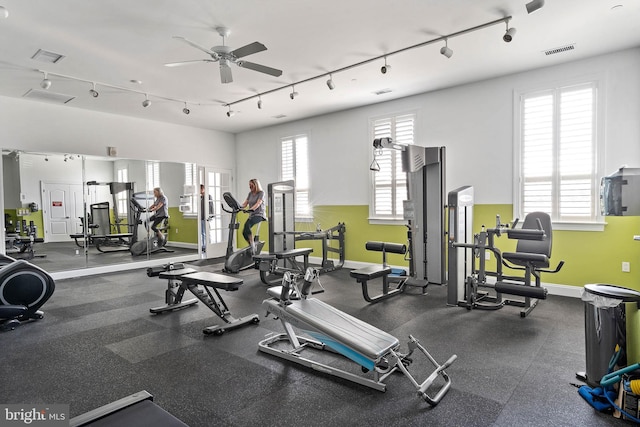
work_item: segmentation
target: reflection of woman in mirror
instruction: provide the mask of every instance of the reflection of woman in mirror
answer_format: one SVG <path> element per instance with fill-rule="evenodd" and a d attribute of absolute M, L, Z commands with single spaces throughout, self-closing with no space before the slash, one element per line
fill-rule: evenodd
<path fill-rule="evenodd" d="M 164 246 L 166 242 L 165 237 L 161 231 L 157 227 L 164 219 L 168 218 L 168 202 L 167 198 L 160 187 L 156 187 L 153 191 L 155 199 L 153 204 L 149 207 L 148 211 L 154 213 L 149 219 L 150 223 L 152 220 L 151 230 L 153 230 L 158 238 L 160 246 Z"/>
<path fill-rule="evenodd" d="M 253 253 L 255 253 L 255 243 L 252 234 L 251 227 L 259 222 L 267 220 L 265 215 L 264 192 L 258 180 L 253 178 L 249 182 L 250 191 L 246 199 L 241 206 L 244 210 L 247 206 L 250 213 L 249 217 L 244 225 L 243 232 L 243 236 L 250 246 Z"/>

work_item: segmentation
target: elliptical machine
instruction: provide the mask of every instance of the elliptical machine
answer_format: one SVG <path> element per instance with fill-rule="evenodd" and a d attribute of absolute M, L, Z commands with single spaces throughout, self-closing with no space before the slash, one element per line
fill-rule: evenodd
<path fill-rule="evenodd" d="M 254 234 L 255 253 L 252 253 L 250 246 L 234 251 L 233 244 L 234 236 L 240 225 L 237 221 L 237 216 L 238 212 L 251 212 L 248 210 L 243 210 L 237 200 L 228 192 L 224 192 L 223 197 L 230 209 L 225 208 L 224 203 L 221 208 L 226 212 L 231 214 L 229 229 L 228 243 L 223 271 L 229 273 L 237 273 L 242 270 L 254 266 L 253 256 L 260 254 L 265 242 L 259 240 L 259 233 L 260 223 L 258 223 L 255 235 Z"/>

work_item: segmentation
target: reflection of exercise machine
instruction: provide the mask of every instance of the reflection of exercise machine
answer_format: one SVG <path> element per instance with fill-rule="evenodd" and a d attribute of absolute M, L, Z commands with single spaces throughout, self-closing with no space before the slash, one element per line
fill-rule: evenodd
<path fill-rule="evenodd" d="M 44 315 L 40 308 L 51 296 L 55 289 L 55 283 L 47 272 L 36 266 L 23 260 L 17 260 L 0 254 L 0 330 L 13 329 L 21 322 L 34 319 L 42 319 Z"/>
<path fill-rule="evenodd" d="M 140 204 L 138 199 L 145 200 L 149 200 L 146 192 L 134 194 L 130 199 L 130 209 L 134 214 L 133 232 L 129 249 L 132 255 L 137 256 L 144 254 L 150 254 L 158 252 L 173 252 L 166 248 L 166 234 L 164 240 L 160 240 L 155 233 L 149 234 L 148 216 L 144 223 L 147 234 L 147 239 L 138 239 L 138 226 L 143 223 L 141 219 L 143 213 L 148 213 L 148 209 Z M 166 217 L 158 228 L 161 232 L 166 233 L 168 228 L 168 220 Z"/>
<path fill-rule="evenodd" d="M 554 270 L 548 270 L 551 252 L 552 234 L 550 215 L 540 212 L 534 212 L 527 215 L 521 229 L 516 229 L 517 219 L 512 226 L 502 224 L 498 215 L 495 228 L 488 229 L 483 226 L 482 231 L 474 236 L 473 243 L 463 243 L 459 239 L 467 233 L 462 227 L 467 225 L 466 221 L 471 214 L 472 204 L 467 203 L 463 206 L 455 201 L 454 194 L 450 194 L 449 214 L 450 218 L 450 232 L 448 304 L 463 306 L 470 310 L 474 308 L 494 310 L 499 309 L 506 305 L 513 305 L 525 308 L 520 313 L 521 317 L 526 317 L 535 307 L 540 299 L 546 299 L 547 289 L 541 286 L 540 273 L 556 273 L 563 267 L 564 261 L 560 262 Z M 500 237 L 503 232 L 509 238 L 518 240 L 516 252 L 501 252 L 495 245 L 495 237 Z M 496 271 L 487 271 L 486 252 L 494 253 L 496 265 Z M 508 276 L 503 273 L 503 266 L 511 269 L 524 271 L 524 276 Z M 503 298 L 503 294 L 523 297 L 523 300 Z M 462 274 L 459 269 L 462 259 L 465 267 Z M 480 287 L 493 290 L 493 295 L 488 291 L 481 291 Z M 495 277 L 495 283 L 488 282 L 488 277 Z M 458 209 L 468 210 L 466 214 L 460 214 Z M 476 257 L 479 263 L 476 269 Z M 464 284 L 461 288 L 460 279 Z"/>
<path fill-rule="evenodd" d="M 225 256 L 225 263 L 223 268 L 223 272 L 233 273 L 237 273 L 241 270 L 254 266 L 253 255 L 251 245 L 234 251 L 233 245 L 234 237 L 240 225 L 237 221 L 237 214 L 243 210 L 238 202 L 230 192 L 224 192 L 223 197 L 230 209 L 225 208 L 222 204 L 222 209 L 226 212 L 231 214 L 229 225 L 229 231 L 227 248 Z M 255 251 L 255 255 L 260 254 L 265 243 L 259 240 L 260 223 L 258 223 L 254 237 Z"/>
<path fill-rule="evenodd" d="M 123 200 L 128 201 L 133 196 L 134 188 L 134 182 L 113 182 L 105 183 L 93 181 L 86 182 L 87 187 L 108 186 L 112 199 L 113 205 L 111 209 L 110 202 L 102 202 L 94 203 L 89 206 L 90 210 L 81 220 L 83 227 L 83 233 L 69 235 L 75 240 L 77 246 L 82 247 L 93 245 L 101 252 L 125 251 L 129 249 L 134 236 L 131 229 L 136 220 L 134 212 L 129 209 L 127 213 L 127 220 L 124 224 L 119 202 Z M 118 198 L 120 193 L 125 193 L 124 197 Z M 110 218 L 113 210 L 113 224 Z"/>
<path fill-rule="evenodd" d="M 413 336 L 409 335 L 408 352 L 401 353 L 399 339 L 308 295 L 316 275 L 311 267 L 302 275 L 285 272 L 282 282 L 282 287 L 271 287 L 268 292 L 271 297 L 263 302 L 263 307 L 281 321 L 285 333 L 269 336 L 259 343 L 259 350 L 280 358 L 381 391 L 386 391 L 385 379 L 395 372 L 402 372 L 410 381 L 417 391 L 419 396 L 433 406 L 437 405 L 451 387 L 451 379 L 445 371 L 456 359 L 456 355 L 452 356 L 441 366 L 422 345 Z M 323 356 L 323 363 L 304 356 L 313 354 L 314 350 L 341 356 L 359 365 L 363 375 L 359 375 L 339 368 L 326 361 L 327 356 Z M 409 367 L 414 361 L 414 353 L 423 354 L 436 369 L 420 384 L 409 371 Z M 297 295 L 302 297 L 298 300 L 293 300 L 288 297 L 295 286 Z M 439 378 L 445 382 L 435 391 L 434 382 Z M 305 333 L 309 338 L 298 335 L 294 332 L 294 327 Z"/>
<path fill-rule="evenodd" d="M 279 282 L 286 271 L 304 273 L 309 265 L 309 255 L 313 250 L 309 248 L 295 248 L 296 241 L 294 231 L 295 224 L 295 185 L 293 180 L 268 184 L 268 199 L 269 247 L 270 253 L 257 255 L 253 257 L 260 272 L 260 278 L 264 284 L 274 284 Z"/>
<path fill-rule="evenodd" d="M 225 323 L 204 328 L 202 332 L 206 335 L 214 334 L 219 336 L 226 331 L 238 328 L 246 325 L 259 323 L 259 315 L 253 314 L 238 318 L 234 318 L 218 290 L 235 291 L 243 284 L 243 280 L 238 278 L 209 272 L 199 272 L 182 264 L 168 264 L 163 266 L 147 269 L 147 276 L 152 277 L 157 277 L 168 280 L 168 287 L 165 293 L 165 305 L 150 309 L 151 313 L 156 314 L 177 310 L 194 305 L 198 302 L 194 299 L 183 301 L 182 299 L 186 290 L 188 290 L 220 318 Z M 203 287 L 204 291 L 198 288 Z"/>
<path fill-rule="evenodd" d="M 35 257 L 44 258 L 47 254 L 36 254 L 35 249 L 35 243 L 44 243 L 44 239 L 36 237 L 37 235 L 37 229 L 32 220 L 28 226 L 26 224 L 26 220 L 23 220 L 24 225 L 23 226 L 24 234 L 12 233 L 5 233 L 5 254 L 13 255 L 21 259 L 25 259 L 29 260 Z"/>
<path fill-rule="evenodd" d="M 170 427 L 186 427 L 188 426 L 153 402 L 153 396 L 144 390 L 110 403 L 83 414 L 77 416 L 69 420 L 69 427 L 95 426 L 99 425 L 104 427 L 111 426 L 129 426 L 140 425 Z"/>

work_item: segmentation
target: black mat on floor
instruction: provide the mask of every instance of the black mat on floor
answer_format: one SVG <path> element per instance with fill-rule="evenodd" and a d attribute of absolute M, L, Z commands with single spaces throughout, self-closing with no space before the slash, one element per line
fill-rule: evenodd
<path fill-rule="evenodd" d="M 202 304 L 176 312 L 152 316 L 148 309 L 163 304 L 167 281 L 147 277 L 144 270 L 58 281 L 56 292 L 44 308 L 45 318 L 0 335 L 0 403 L 69 403 L 72 417 L 145 388 L 155 396 L 155 402 L 190 426 L 434 426 L 537 426 L 628 425 L 607 415 L 597 413 L 579 397 L 573 385 L 576 371 L 585 370 L 583 304 L 580 300 L 553 296 L 539 304 L 529 317 L 521 319 L 517 308 L 508 307 L 492 312 L 446 307 L 446 287 L 430 286 L 426 295 L 410 287 L 406 293 L 374 305 L 365 303 L 359 287 L 345 269 L 320 276 L 326 291 L 316 297 L 399 338 L 404 348 L 409 333 L 417 337 L 440 362 L 455 353 L 459 358 L 448 370 L 454 386 L 437 407 L 430 408 L 401 373 L 388 379 L 388 392 L 382 393 L 258 352 L 257 344 L 265 335 L 282 329 L 279 320 L 265 318 L 261 303 L 266 297 L 266 286 L 260 282 L 257 270 L 245 270 L 238 275 L 245 281 L 238 291 L 222 293 L 234 316 L 260 313 L 261 322 L 217 336 L 204 336 L 201 329 L 221 322 Z M 219 260 L 192 263 L 201 271 L 220 272 L 222 265 Z"/>

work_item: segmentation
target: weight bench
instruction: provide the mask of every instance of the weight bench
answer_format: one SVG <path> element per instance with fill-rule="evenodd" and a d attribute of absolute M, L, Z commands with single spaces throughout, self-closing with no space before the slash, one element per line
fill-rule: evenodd
<path fill-rule="evenodd" d="M 259 269 L 261 281 L 265 284 L 274 284 L 274 281 L 269 278 L 270 275 L 277 275 L 281 276 L 284 272 L 289 271 L 297 272 L 303 274 L 309 266 L 309 255 L 313 252 L 313 248 L 296 248 L 287 250 L 263 254 L 254 255 L 253 259 L 256 263 L 256 267 Z M 301 256 L 303 257 L 302 266 L 296 258 Z M 281 280 L 278 278 L 278 282 Z"/>
<path fill-rule="evenodd" d="M 296 275 L 288 273 L 284 276 L 281 289 L 271 288 L 267 291 L 271 297 L 263 302 L 263 307 L 281 321 L 285 332 L 280 334 L 270 334 L 258 344 L 260 351 L 309 367 L 315 370 L 339 377 L 380 391 L 386 391 L 384 380 L 394 372 L 400 371 L 410 380 L 420 396 L 432 406 L 437 405 L 450 388 L 451 381 L 445 370 L 458 358 L 454 354 L 442 365 L 438 364 L 423 346 L 413 336 L 409 335 L 408 353 L 401 353 L 399 340 L 387 333 L 331 306 L 315 298 L 308 297 L 311 286 L 309 269 L 306 274 L 303 285 L 298 289 Z M 364 375 L 360 375 L 303 357 L 304 349 L 324 350 L 343 356 L 359 365 Z M 424 382 L 418 383 L 407 368 L 413 361 L 410 357 L 417 348 L 436 368 Z M 442 377 L 444 384 L 439 387 L 433 396 L 427 393 L 438 377 Z M 288 296 L 292 287 L 296 287 L 298 293 L 302 298 L 298 300 L 290 300 Z M 307 338 L 294 334 L 294 326 L 312 338 Z M 283 344 L 273 345 L 281 342 L 287 342 L 290 348 L 283 348 Z"/>
<path fill-rule="evenodd" d="M 158 314 L 168 311 L 172 311 L 195 305 L 198 299 L 226 323 L 222 325 L 209 326 L 202 330 L 205 335 L 215 334 L 220 335 L 229 330 L 235 329 L 250 323 L 259 324 L 259 316 L 255 314 L 238 318 L 234 318 L 219 292 L 219 289 L 226 291 L 236 291 L 243 282 L 242 279 L 211 272 L 199 272 L 191 268 L 185 268 L 182 264 L 177 266 L 169 264 L 161 267 L 149 268 L 146 273 L 150 277 L 157 276 L 161 279 L 168 279 L 168 288 L 165 294 L 166 305 L 150 309 L 151 314 Z M 190 291 L 197 299 L 182 301 L 186 289 Z M 199 285 L 203 287 L 204 291 L 200 290 Z M 177 292 L 172 291 L 177 286 Z"/>
<path fill-rule="evenodd" d="M 389 289 L 390 282 L 389 277 L 393 270 L 387 265 L 386 256 L 387 253 L 405 254 L 407 249 L 406 245 L 402 244 L 383 242 L 366 242 L 365 246 L 366 250 L 382 252 L 383 256 L 383 264 L 364 267 L 350 272 L 350 276 L 356 279 L 358 283 L 361 283 L 363 296 L 367 302 L 374 303 L 391 297 L 403 292 L 407 283 L 407 277 L 403 277 L 399 280 L 395 289 Z M 368 281 L 382 277 L 383 286 L 381 294 L 371 297 L 368 291 Z"/>

